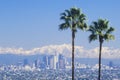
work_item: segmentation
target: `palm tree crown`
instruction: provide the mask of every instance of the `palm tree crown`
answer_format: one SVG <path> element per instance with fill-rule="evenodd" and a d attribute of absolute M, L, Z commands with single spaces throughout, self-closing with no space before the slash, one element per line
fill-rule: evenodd
<path fill-rule="evenodd" d="M 108 22 L 109 24 L 109 21 L 101 19 L 99 19 L 98 22 L 95 22 L 95 20 L 91 26 L 90 24 L 90 27 L 88 31 L 92 32 L 91 33 L 91 35 L 89 37 L 89 42 L 99 39 L 99 42 L 103 42 L 104 40 L 108 40 L 106 41 L 114 39 L 114 35 L 110 34 L 114 31 L 114 28 L 110 27 L 109 28 Z"/>
<path fill-rule="evenodd" d="M 72 31 L 76 32 L 77 30 L 77 28 L 82 29 L 82 30 L 88 27 L 87 26 L 85 23 L 86 17 L 85 19 L 86 16 L 81 12 L 79 8 L 70 8 L 70 10 L 65 10 L 65 12 L 61 14 L 61 18 L 60 19 L 64 21 L 62 24 L 61 23 L 59 29 L 62 30 L 68 29 L 69 27 Z"/>

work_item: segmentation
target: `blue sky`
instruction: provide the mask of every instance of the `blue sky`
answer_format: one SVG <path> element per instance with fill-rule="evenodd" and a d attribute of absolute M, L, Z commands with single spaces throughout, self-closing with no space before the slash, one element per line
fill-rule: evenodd
<path fill-rule="evenodd" d="M 87 22 L 89 25 L 92 21 L 96 21 L 99 18 L 107 19 L 110 21 L 110 25 L 114 27 L 116 30 L 114 33 L 116 40 L 104 43 L 104 46 L 119 48 L 120 40 L 120 21 L 120 13 L 119 6 L 120 0 L 98 0 L 100 1 L 94 0 L 48 0 L 0 0 L 0 47 L 21 47 L 29 49 L 36 47 L 45 46 L 43 45 L 65 44 L 63 43 L 71 44 L 71 34 L 70 30 L 64 31 L 60 31 L 58 30 L 58 26 L 61 22 L 59 18 L 60 18 L 60 13 L 64 12 L 65 9 L 68 9 L 75 6 L 81 8 L 82 12 L 87 15 Z M 97 41 L 90 44 L 89 45 L 88 38 L 89 33 L 87 32 L 79 31 L 76 35 L 76 40 L 75 44 L 87 48 L 91 48 L 96 47 L 99 45 Z"/>

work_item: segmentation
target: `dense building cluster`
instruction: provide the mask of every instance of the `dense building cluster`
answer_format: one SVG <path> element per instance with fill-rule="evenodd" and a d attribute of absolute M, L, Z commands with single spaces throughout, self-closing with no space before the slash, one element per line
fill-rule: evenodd
<path fill-rule="evenodd" d="M 28 66 L 18 66 L 12 65 L 10 66 L 1 66 L 0 69 L 0 80 L 71 80 L 71 69 L 38 69 Z M 97 76 L 98 72 L 98 71 L 95 64 L 95 66 L 87 66 L 86 64 L 86 67 L 76 68 L 75 71 L 75 80 L 97 80 L 98 74 Z M 106 68 L 104 65 L 102 68 L 102 80 L 120 80 L 120 68 L 118 67 L 114 67 L 110 68 L 109 66 L 109 69 L 107 65 Z"/>
<path fill-rule="evenodd" d="M 66 57 L 65 57 L 61 54 L 57 55 L 57 54 L 53 55 L 44 55 L 41 59 L 37 59 L 33 62 L 29 62 L 28 59 L 24 59 L 23 62 L 15 65 L 1 65 L 0 68 L 0 80 L 71 80 L 72 73 L 71 66 L 71 61 L 68 61 Z M 79 63 L 81 62 L 75 62 L 75 80 L 97 80 L 98 74 L 98 64 L 93 65 L 83 64 Z M 108 65 L 102 65 L 102 80 L 120 80 L 120 67 L 118 66 L 113 65 L 112 61 L 110 61 Z"/>
<path fill-rule="evenodd" d="M 53 55 L 45 55 L 41 58 L 43 59 L 37 59 L 33 62 L 35 63 L 32 63 L 32 66 L 36 68 L 43 69 L 65 69 L 65 66 L 67 62 L 66 63 L 66 58 L 61 54 L 57 55 L 57 54 Z M 26 66 L 27 65 L 31 65 L 29 64 L 27 59 L 24 59 L 24 61 L 23 65 Z M 21 65 L 22 65 L 22 64 L 21 63 Z"/>

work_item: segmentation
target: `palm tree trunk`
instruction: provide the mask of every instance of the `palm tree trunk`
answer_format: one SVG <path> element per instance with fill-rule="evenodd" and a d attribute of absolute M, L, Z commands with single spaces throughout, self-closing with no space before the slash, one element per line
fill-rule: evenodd
<path fill-rule="evenodd" d="M 75 33 L 76 32 L 72 31 L 72 80 L 74 80 L 74 45 Z"/>
<path fill-rule="evenodd" d="M 102 42 L 100 40 L 100 44 L 99 55 L 99 69 L 98 76 L 98 80 L 100 80 L 101 76 L 101 56 L 102 46 Z"/>

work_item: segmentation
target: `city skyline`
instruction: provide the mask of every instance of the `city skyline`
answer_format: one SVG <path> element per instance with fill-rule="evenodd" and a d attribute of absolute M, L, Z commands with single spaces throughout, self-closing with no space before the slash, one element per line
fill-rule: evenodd
<path fill-rule="evenodd" d="M 0 79 L 2 80 L 11 79 L 13 80 L 26 79 L 30 80 L 35 79 L 41 79 L 39 80 L 43 79 L 54 80 L 60 79 L 61 80 L 66 79 L 71 80 L 71 61 L 67 59 L 66 61 L 66 58 L 64 56 L 60 55 L 56 58 L 58 58 L 58 62 L 56 62 L 56 59 L 54 55 L 43 55 L 42 60 L 41 58 L 39 59 L 35 58 L 35 61 L 30 61 L 30 63 L 26 57 L 25 59 L 21 61 L 23 62 L 18 62 L 14 64 L 8 65 L 5 64 L 0 66 Z M 97 74 L 98 64 L 95 63 L 93 64 L 87 64 L 79 62 L 81 61 L 76 61 L 75 66 L 75 79 L 77 80 L 88 79 L 92 80 L 90 79 L 94 79 L 96 80 L 97 78 Z M 109 62 L 108 60 L 106 64 L 102 64 L 102 78 L 103 80 L 105 79 L 107 80 L 112 79 L 119 80 L 120 76 L 119 75 L 120 67 L 110 60 Z M 95 60 L 93 60 L 93 62 L 97 61 Z"/>

